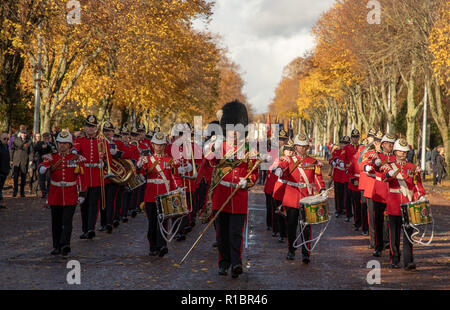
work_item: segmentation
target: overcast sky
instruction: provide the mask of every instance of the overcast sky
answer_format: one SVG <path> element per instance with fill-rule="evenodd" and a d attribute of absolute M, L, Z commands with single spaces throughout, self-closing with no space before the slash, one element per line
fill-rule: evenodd
<path fill-rule="evenodd" d="M 296 57 L 301 55 L 313 46 L 313 40 L 311 36 L 312 27 L 321 14 L 333 5 L 334 0 L 216 0 L 212 21 L 208 26 L 208 30 L 221 36 L 223 44 L 229 51 L 229 57 L 241 67 L 242 75 L 246 85 L 244 90 L 250 102 L 257 113 L 266 113 L 269 105 L 274 96 L 274 92 L 281 78 L 283 68 Z"/>

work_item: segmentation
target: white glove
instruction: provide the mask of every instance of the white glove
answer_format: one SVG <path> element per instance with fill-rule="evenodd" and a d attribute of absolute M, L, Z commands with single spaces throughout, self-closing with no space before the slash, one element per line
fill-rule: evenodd
<path fill-rule="evenodd" d="M 373 168 L 372 166 L 368 165 L 367 164 L 364 168 L 364 169 L 366 172 L 370 172 Z"/>
<path fill-rule="evenodd" d="M 185 172 L 190 172 L 194 169 L 193 168 L 192 164 L 188 163 L 187 164 L 185 167 Z"/>
<path fill-rule="evenodd" d="M 79 157 L 79 161 L 82 162 L 83 162 L 87 160 L 84 156 L 80 155 Z"/>
<path fill-rule="evenodd" d="M 144 164 L 148 162 L 147 158 L 144 155 L 143 157 L 141 156 L 136 164 L 136 166 L 138 169 L 142 168 Z"/>
<path fill-rule="evenodd" d="M 381 160 L 377 158 L 374 163 L 375 163 L 376 166 L 380 166 L 382 162 L 381 161 Z"/>
<path fill-rule="evenodd" d="M 424 202 L 428 200 L 429 199 L 425 196 L 427 195 L 424 195 L 419 198 L 419 202 Z"/>
<path fill-rule="evenodd" d="M 336 161 L 332 161 L 332 166 L 335 167 L 336 167 Z"/>
<path fill-rule="evenodd" d="M 322 191 L 322 193 L 320 195 L 325 198 L 328 198 L 328 192 L 329 191 L 326 190 Z"/>
<path fill-rule="evenodd" d="M 85 198 L 83 197 L 78 197 L 77 202 L 80 206 L 85 200 Z"/>
<path fill-rule="evenodd" d="M 245 189 L 246 188 L 248 183 L 246 179 L 241 177 L 240 178 L 240 182 L 238 183 L 238 187 L 239 187 L 243 189 Z"/>
<path fill-rule="evenodd" d="M 340 162 L 339 165 L 340 168 L 344 168 L 345 167 L 345 163 L 344 162 Z"/>
<path fill-rule="evenodd" d="M 178 173 L 180 174 L 184 174 L 185 172 L 185 167 L 178 167 Z"/>
<path fill-rule="evenodd" d="M 117 149 L 110 149 L 110 151 L 111 155 L 115 156 L 117 153 Z"/>
<path fill-rule="evenodd" d="M 388 173 L 389 176 L 392 177 L 394 176 L 395 172 L 393 170 L 389 170 Z"/>
<path fill-rule="evenodd" d="M 280 178 L 282 176 L 283 172 L 281 168 L 279 167 L 275 169 L 274 175 L 275 175 Z"/>
<path fill-rule="evenodd" d="M 47 167 L 41 165 L 39 168 L 39 173 L 43 175 L 44 174 L 46 173 L 47 169 Z"/>

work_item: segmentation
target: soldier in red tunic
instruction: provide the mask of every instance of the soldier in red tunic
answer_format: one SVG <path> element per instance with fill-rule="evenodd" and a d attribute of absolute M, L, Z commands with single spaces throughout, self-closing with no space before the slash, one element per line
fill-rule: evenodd
<path fill-rule="evenodd" d="M 258 169 L 253 169 L 256 161 L 249 158 L 249 152 L 245 150 L 245 139 L 246 133 L 238 131 L 238 127 L 245 128 L 248 124 L 248 116 L 246 106 L 238 101 L 233 101 L 225 104 L 221 110 L 220 124 L 227 140 L 222 142 L 222 149 L 223 159 L 216 158 L 210 159 L 210 164 L 214 169 L 211 188 L 212 192 L 212 209 L 215 214 L 219 210 L 234 191 L 238 188 L 237 192 L 225 206 L 216 219 L 216 239 L 218 243 L 219 257 L 219 275 L 227 275 L 228 270 L 231 266 L 232 277 L 236 278 L 243 272 L 242 261 L 243 231 L 248 211 L 248 189 L 254 185 L 258 177 Z M 230 145 L 230 141 L 234 142 Z M 247 177 L 250 172 L 252 173 Z"/>
<path fill-rule="evenodd" d="M 266 200 L 266 221 L 267 229 L 272 231 L 272 236 L 276 237 L 279 232 L 281 235 L 280 227 L 280 223 L 284 223 L 278 214 L 275 214 L 275 212 L 279 206 L 276 201 L 273 197 L 274 188 L 277 181 L 278 177 L 272 173 L 271 169 L 276 166 L 274 165 L 282 155 L 281 151 L 283 147 L 289 138 L 287 132 L 282 129 L 279 132 L 279 151 L 275 150 L 278 157 L 273 159 L 272 157 L 273 163 L 267 172 L 266 182 L 264 187 L 264 191 Z M 283 236 L 279 236 L 280 242 L 284 237 L 284 229 L 283 231 Z"/>
<path fill-rule="evenodd" d="M 147 236 L 150 247 L 150 255 L 162 257 L 168 253 L 167 243 L 160 230 L 158 219 L 156 203 L 156 196 L 170 192 L 181 186 L 172 158 L 166 155 L 164 151 L 167 143 L 166 136 L 159 132 L 154 135 L 152 139 L 152 147 L 155 153 L 151 155 L 142 156 L 137 163 L 137 168 L 143 171 L 147 179 L 144 201 L 145 201 L 145 209 L 148 220 L 148 231 Z"/>
<path fill-rule="evenodd" d="M 288 253 L 286 258 L 289 260 L 294 260 L 296 248 L 293 245 L 297 237 L 297 230 L 299 215 L 299 202 L 302 198 L 314 195 L 314 186 L 318 193 L 322 193 L 326 194 L 325 184 L 322 178 L 321 168 L 322 164 L 315 159 L 307 155 L 310 144 L 309 140 L 304 134 L 300 134 L 295 137 L 294 144 L 296 153 L 292 158 L 283 157 L 280 162 L 280 166 L 276 168 L 275 173 L 279 178 L 278 182 L 286 184 L 285 190 L 282 202 L 282 206 L 287 207 L 288 235 Z M 302 259 L 303 263 L 308 264 L 310 260 L 309 257 L 309 248 L 310 244 L 302 246 Z M 302 242 L 310 241 L 311 237 L 311 227 L 308 225 L 305 230 L 305 241 L 302 236 Z"/>
<path fill-rule="evenodd" d="M 105 165 L 104 161 L 107 157 L 111 160 L 111 156 L 108 143 L 105 146 L 106 150 L 99 150 L 99 141 L 97 138 L 97 128 L 98 124 L 97 119 L 94 115 L 89 115 L 86 120 L 85 125 L 85 129 L 86 137 L 80 137 L 75 140 L 74 147 L 72 151 L 76 154 L 80 155 L 81 158 L 85 159 L 85 178 L 88 189 L 87 192 L 87 196 L 84 202 L 81 206 L 82 226 L 83 233 L 80 237 L 80 239 L 93 239 L 95 236 L 95 227 L 101 200 L 101 185 L 104 180 L 104 172 L 103 170 Z M 107 151 L 108 156 L 105 155 Z"/>
<path fill-rule="evenodd" d="M 100 209 L 101 219 L 101 227 L 98 231 L 105 231 L 111 235 L 113 228 L 113 223 L 116 205 L 115 204 L 116 197 L 119 190 L 119 184 L 113 182 L 106 178 L 105 181 L 105 195 L 106 200 L 105 209 Z M 113 158 L 119 158 L 124 154 L 120 150 L 116 143 L 113 139 L 114 133 L 114 125 L 108 121 L 103 124 L 103 133 L 108 143 L 110 148 L 110 152 Z"/>
<path fill-rule="evenodd" d="M 383 182 L 383 172 L 379 169 L 388 162 L 392 162 L 396 159 L 392 152 L 395 141 L 395 137 L 389 133 L 384 135 L 381 141 L 381 146 L 382 152 L 376 152 L 370 155 L 371 160 L 367 166 L 366 164 L 366 171 L 375 174 L 375 181 L 373 185 L 371 194 L 369 189 L 368 191 L 371 195 L 371 199 L 373 200 L 373 209 L 375 237 L 375 250 L 372 256 L 380 257 L 383 249 L 388 242 L 389 238 L 387 234 L 387 227 L 385 227 L 384 217 L 386 208 L 386 199 L 388 195 L 388 188 L 387 183 Z"/>
<path fill-rule="evenodd" d="M 385 173 L 385 181 L 388 182 L 387 209 L 387 213 L 389 217 L 390 252 L 391 268 L 399 268 L 400 256 L 400 236 L 402 228 L 401 204 L 419 200 L 423 201 L 427 200 L 425 195 L 426 193 L 422 184 L 420 176 L 421 172 L 420 168 L 411 163 L 407 163 L 407 154 L 411 150 L 406 140 L 400 139 L 395 142 L 393 149 L 395 156 L 395 161 L 387 163 L 379 169 Z M 413 246 L 410 240 L 412 232 L 412 227 L 406 227 L 407 236 L 403 230 L 403 254 L 404 268 L 409 270 L 416 268 L 413 258 Z"/>
<path fill-rule="evenodd" d="M 73 216 L 77 205 L 83 202 L 85 195 L 86 188 L 83 176 L 84 165 L 80 160 L 79 156 L 71 153 L 70 150 L 73 144 L 72 136 L 69 132 L 63 131 L 58 134 L 56 140 L 58 149 L 58 153 L 44 155 L 43 160 L 39 167 L 39 173 L 42 175 L 46 173 L 49 168 L 50 172 L 50 186 L 48 198 L 48 204 L 51 208 L 52 224 L 53 248 L 50 254 L 55 255 L 62 253 L 64 257 L 71 251 L 70 244 Z"/>
<path fill-rule="evenodd" d="M 360 193 L 355 182 L 358 182 L 359 177 L 360 176 L 356 177 L 352 167 L 352 169 L 349 168 L 352 166 L 356 166 L 357 160 L 357 156 L 355 159 L 355 154 L 357 154 L 360 147 L 359 144 L 360 133 L 357 129 L 353 129 L 351 133 L 351 143 L 346 145 L 344 148 L 345 152 L 345 162 L 347 179 L 346 198 L 346 211 L 347 217 L 345 221 L 350 222 L 352 214 L 355 218 L 355 225 L 357 231 L 361 225 L 359 221 L 357 224 L 357 219 L 360 220 L 361 208 L 361 198 Z M 358 212 L 358 217 L 356 216 Z"/>
<path fill-rule="evenodd" d="M 335 198 L 336 218 L 344 214 L 346 209 L 346 204 L 345 206 L 346 198 L 346 189 L 347 177 L 345 173 L 347 167 L 345 162 L 346 158 L 346 152 L 344 148 L 346 145 L 350 143 L 350 139 L 348 136 L 344 136 L 340 141 L 340 148 L 335 150 L 332 154 L 329 162 L 333 169 L 333 175 Z"/>
<path fill-rule="evenodd" d="M 274 170 L 280 165 L 280 158 L 284 157 L 286 160 L 286 157 L 291 158 L 294 154 L 294 142 L 290 139 L 282 148 L 282 156 L 277 159 L 273 164 L 270 170 L 269 169 L 271 179 L 267 179 L 271 181 L 274 179 L 275 183 L 273 186 L 273 191 L 271 195 L 273 208 L 275 210 L 273 211 L 274 227 L 276 227 L 276 231 L 280 233 L 278 241 L 282 243 L 287 236 L 286 208 L 282 206 L 282 202 L 287 184 L 280 181 Z M 273 232 L 272 236 L 277 236 Z"/>

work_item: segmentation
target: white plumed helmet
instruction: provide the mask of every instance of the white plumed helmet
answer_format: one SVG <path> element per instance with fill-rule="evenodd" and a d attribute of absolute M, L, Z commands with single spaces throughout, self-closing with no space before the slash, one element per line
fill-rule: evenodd
<path fill-rule="evenodd" d="M 307 146 L 309 146 L 310 142 L 306 135 L 302 134 L 297 134 L 294 140 L 294 145 Z"/>
<path fill-rule="evenodd" d="M 61 131 L 58 135 L 56 139 L 56 142 L 65 143 L 69 143 L 73 145 L 73 139 L 71 133 L 67 131 Z"/>
<path fill-rule="evenodd" d="M 409 152 L 410 150 L 410 148 L 408 142 L 404 139 L 399 139 L 395 141 L 393 151 L 398 151 Z"/>

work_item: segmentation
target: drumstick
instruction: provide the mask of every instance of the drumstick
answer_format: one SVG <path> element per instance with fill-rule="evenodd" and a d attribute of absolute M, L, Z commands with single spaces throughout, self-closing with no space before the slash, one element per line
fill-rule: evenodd
<path fill-rule="evenodd" d="M 217 218 L 220 213 L 225 207 L 237 192 L 240 188 L 236 187 L 232 193 L 223 204 L 220 209 L 219 209 L 215 215 L 201 233 L 197 239 L 189 250 L 180 262 L 180 265 L 184 262 L 187 257 L 203 236 L 205 233 L 214 222 Z M 257 161 L 250 171 L 248 173 L 244 179 L 247 179 L 253 172 L 263 161 L 264 160 L 257 160 Z"/>

